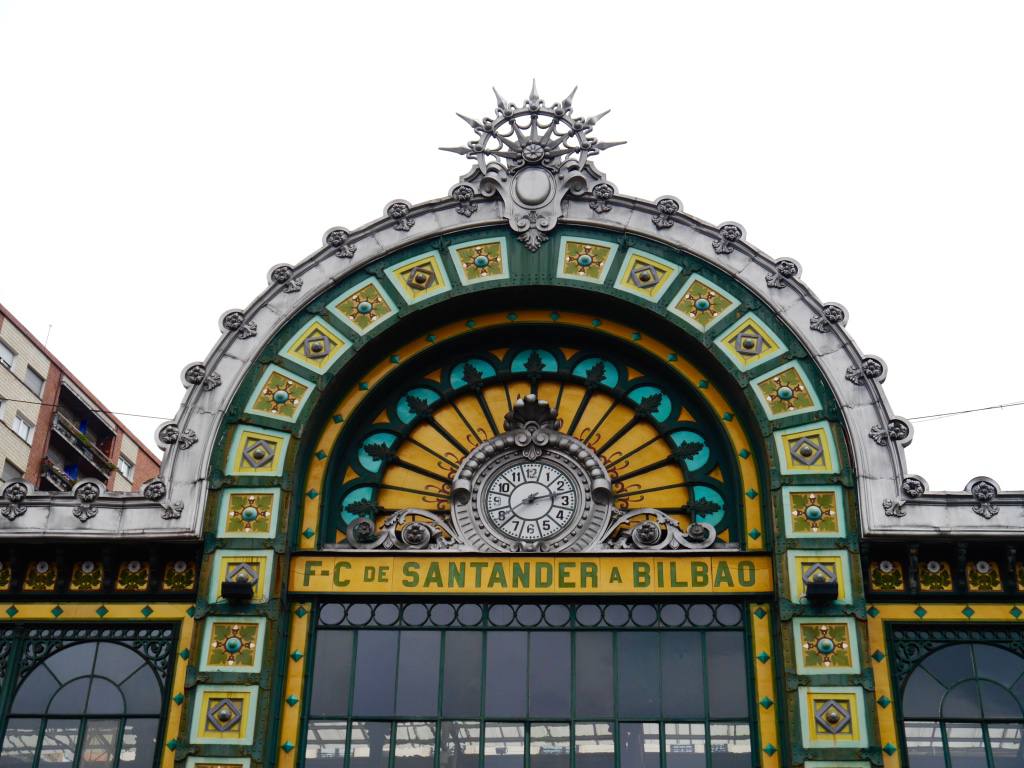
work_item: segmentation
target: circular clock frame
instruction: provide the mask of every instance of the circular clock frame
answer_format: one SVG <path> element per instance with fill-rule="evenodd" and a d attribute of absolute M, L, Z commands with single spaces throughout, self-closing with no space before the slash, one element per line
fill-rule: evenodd
<path fill-rule="evenodd" d="M 539 446 L 535 431 L 524 441 L 522 431 L 514 430 L 487 441 L 468 455 L 457 473 L 453 490 L 452 519 L 460 537 L 471 549 L 511 552 L 564 552 L 583 551 L 600 541 L 607 528 L 612 512 L 611 483 L 601 461 L 593 451 L 581 441 L 557 432 L 545 430 Z M 550 535 L 531 537 L 516 536 L 496 524 L 488 511 L 487 496 L 495 480 L 508 469 L 532 464 L 549 465 L 563 472 L 574 487 L 576 502 L 570 522 Z"/>

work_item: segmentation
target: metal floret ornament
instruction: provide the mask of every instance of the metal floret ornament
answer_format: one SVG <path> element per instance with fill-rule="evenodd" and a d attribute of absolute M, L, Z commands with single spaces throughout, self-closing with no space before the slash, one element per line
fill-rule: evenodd
<path fill-rule="evenodd" d="M 460 213 L 470 215 L 476 208 L 469 206 L 465 187 L 486 198 L 498 194 L 505 205 L 505 214 L 511 226 L 528 249 L 534 252 L 545 242 L 561 215 L 561 202 L 566 194 L 583 195 L 598 191 L 598 200 L 610 188 L 603 175 L 591 164 L 591 158 L 604 150 L 626 142 L 600 142 L 590 134 L 596 124 L 608 111 L 589 118 L 574 117 L 572 101 L 575 89 L 564 100 L 548 105 L 538 96 L 535 82 L 530 94 L 521 106 L 508 102 L 495 90 L 497 101 L 494 118 L 473 119 L 459 114 L 476 132 L 477 138 L 460 147 L 444 147 L 440 149 L 462 155 L 477 162 L 477 166 L 462 178 L 452 192 L 460 202 Z"/>

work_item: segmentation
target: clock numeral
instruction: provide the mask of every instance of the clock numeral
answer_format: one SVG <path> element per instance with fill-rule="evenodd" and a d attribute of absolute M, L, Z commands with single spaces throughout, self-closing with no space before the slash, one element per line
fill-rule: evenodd
<path fill-rule="evenodd" d="M 498 491 L 504 494 L 509 494 L 512 489 L 512 484 L 508 482 L 501 482 L 497 484 L 498 488 Z"/>
<path fill-rule="evenodd" d="M 555 519 L 560 523 L 564 522 L 567 516 L 568 516 L 569 510 L 561 508 L 556 508 L 554 515 Z"/>

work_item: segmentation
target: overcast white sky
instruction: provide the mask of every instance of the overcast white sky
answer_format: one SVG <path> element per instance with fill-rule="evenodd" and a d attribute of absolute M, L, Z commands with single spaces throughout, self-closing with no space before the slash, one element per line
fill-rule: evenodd
<path fill-rule="evenodd" d="M 598 137 L 630 142 L 599 157 L 599 165 L 624 193 L 649 198 L 672 193 L 700 219 L 744 223 L 750 241 L 776 258 L 795 258 L 818 296 L 843 303 L 852 314 L 848 328 L 864 352 L 883 356 L 890 368 L 885 390 L 897 414 L 912 417 L 1024 400 L 1022 246 L 1024 4 L 973 2 L 743 3 L 549 2 L 542 5 L 427 2 L 0 2 L 0 299 L 40 338 L 50 332 L 50 347 L 112 410 L 169 418 L 181 400 L 180 369 L 205 356 L 218 336 L 217 319 L 226 308 L 245 307 L 264 287 L 268 267 L 305 258 L 330 226 L 359 227 L 396 197 L 417 201 L 442 196 L 466 168 L 462 158 L 435 150 L 469 140 L 469 129 L 452 114 L 490 115 L 492 83 L 509 99 L 522 100 L 534 76 L 545 99 L 561 98 L 578 83 L 577 111 L 590 114 L 612 107 Z M 918 423 L 908 465 L 935 489 L 960 489 L 976 474 L 992 475 L 1004 489 L 1024 489 L 1024 407 Z M 124 421 L 152 446 L 157 420 L 124 416 Z"/>

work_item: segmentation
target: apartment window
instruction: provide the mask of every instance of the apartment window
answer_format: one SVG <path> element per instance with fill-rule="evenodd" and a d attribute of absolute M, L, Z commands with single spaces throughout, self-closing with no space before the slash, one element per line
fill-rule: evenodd
<path fill-rule="evenodd" d="M 15 417 L 13 427 L 15 432 L 27 443 L 31 443 L 34 435 L 35 425 L 21 413 L 17 413 Z"/>
<path fill-rule="evenodd" d="M 132 480 L 134 471 L 134 464 L 121 455 L 118 459 L 117 466 L 118 472 L 125 478 L 130 481 Z"/>
<path fill-rule="evenodd" d="M 26 371 L 24 382 L 29 389 L 40 398 L 42 397 L 45 380 L 36 370 L 29 366 Z"/>
<path fill-rule="evenodd" d="M 0 477 L 0 481 L 5 482 L 10 482 L 23 477 L 23 471 L 10 462 L 5 460 L 3 463 L 2 474 Z"/>
<path fill-rule="evenodd" d="M 0 341 L 0 364 L 10 369 L 13 365 L 15 357 L 14 351 L 8 346 L 4 342 Z"/>

